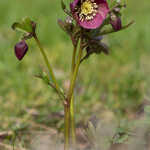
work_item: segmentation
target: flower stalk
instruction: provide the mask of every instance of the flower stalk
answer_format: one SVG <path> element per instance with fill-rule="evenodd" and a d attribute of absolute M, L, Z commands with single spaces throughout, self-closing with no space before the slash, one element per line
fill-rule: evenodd
<path fill-rule="evenodd" d="M 74 87 L 77 75 L 78 72 L 81 59 L 83 50 L 84 48 L 83 44 L 83 40 L 81 39 L 80 49 L 79 50 L 76 63 L 75 66 L 76 67 L 72 67 L 74 66 L 75 59 L 74 55 L 75 57 L 76 48 L 74 47 L 73 57 L 72 62 L 72 66 L 71 81 L 69 90 L 67 99 L 66 100 L 68 105 L 65 105 L 65 150 L 68 150 L 70 146 L 70 122 L 71 124 L 72 129 L 71 127 L 71 129 L 73 146 L 74 150 L 76 147 L 76 143 L 75 130 L 74 113 L 73 99 L 73 95 Z M 71 101 L 72 99 L 72 103 Z M 70 118 L 71 116 L 71 120 Z"/>
<path fill-rule="evenodd" d="M 75 67 L 74 72 L 72 76 L 69 90 L 67 99 L 67 103 L 70 104 L 71 99 L 73 92 L 76 79 L 79 67 L 81 58 L 82 57 L 82 53 L 84 48 L 83 44 L 83 40 L 81 38 L 81 42 L 79 51 L 76 64 Z"/>
<path fill-rule="evenodd" d="M 70 148 L 70 106 L 68 105 L 64 105 L 65 119 L 64 117 L 65 125 L 65 134 L 64 132 L 65 136 L 64 134 L 65 138 L 64 145 L 64 150 L 69 150 Z"/>
<path fill-rule="evenodd" d="M 43 56 L 48 68 L 54 83 L 54 84 L 57 90 L 58 89 L 59 91 L 59 86 L 57 82 L 54 74 L 48 59 L 44 50 L 39 40 L 40 39 L 38 39 L 36 34 L 34 34 L 34 38 L 37 43 L 37 45 L 38 45 Z"/>
<path fill-rule="evenodd" d="M 72 96 L 70 104 L 70 115 L 71 129 L 71 134 L 72 142 L 73 150 L 76 150 L 77 145 L 76 138 L 76 134 L 75 130 L 76 132 L 75 125 L 75 120 L 74 107 L 74 94 L 72 94 Z"/>
<path fill-rule="evenodd" d="M 74 94 L 72 94 L 70 105 L 70 115 L 71 129 L 71 136 L 72 140 L 73 150 L 76 150 L 76 139 L 75 126 L 75 122 L 74 107 Z M 77 47 L 77 43 L 72 45 L 74 45 L 74 46 L 72 58 L 71 74 L 71 79 L 72 77 L 74 72 L 75 64 L 76 53 Z"/>

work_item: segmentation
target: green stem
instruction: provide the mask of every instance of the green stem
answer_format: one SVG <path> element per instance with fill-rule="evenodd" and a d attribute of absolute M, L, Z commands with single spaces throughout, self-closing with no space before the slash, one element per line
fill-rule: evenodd
<path fill-rule="evenodd" d="M 76 134 L 75 130 L 76 132 L 75 127 L 75 121 L 74 108 L 74 96 L 73 95 L 75 94 L 72 94 L 72 96 L 70 104 L 70 114 L 71 128 L 71 136 L 72 140 L 73 150 L 76 150 L 77 145 L 76 142 L 77 144 L 76 139 Z"/>
<path fill-rule="evenodd" d="M 68 105 L 64 105 L 65 117 L 65 137 L 64 146 L 64 150 L 69 150 L 70 148 L 70 106 Z"/>
<path fill-rule="evenodd" d="M 67 99 L 67 103 L 70 104 L 71 99 L 73 92 L 76 79 L 79 67 L 81 58 L 82 57 L 82 53 L 84 48 L 83 44 L 82 46 L 83 43 L 81 38 L 81 42 L 80 49 L 78 54 L 77 61 L 75 67 L 74 72 L 72 76 L 72 77 L 69 90 Z"/>
<path fill-rule="evenodd" d="M 82 56 L 82 52 L 84 47 L 82 46 L 83 42 L 81 38 L 81 43 L 80 48 L 77 59 L 76 65 L 74 69 L 74 71 L 72 71 L 71 80 L 70 86 L 67 99 L 67 104 L 69 105 L 64 105 L 65 113 L 65 142 L 64 146 L 65 150 L 69 150 L 70 145 L 70 105 L 72 105 L 71 102 L 71 100 L 73 93 L 75 82 L 77 75 L 80 63 L 81 58 Z M 72 122 L 72 125 L 75 126 L 74 122 Z M 73 134 L 75 134 L 75 131 L 74 132 L 73 130 Z M 73 127 L 73 129 L 74 131 L 75 127 Z M 71 110 L 72 112 L 73 110 L 73 109 Z M 73 114 L 72 118 L 74 116 Z M 76 142 L 76 141 L 77 140 L 73 141 Z M 73 67 L 73 62 L 72 65 Z M 73 113 L 74 115 L 74 112 Z"/>
<path fill-rule="evenodd" d="M 39 40 L 36 35 L 35 33 L 34 36 L 34 37 L 38 45 L 43 56 L 48 68 L 54 83 L 54 84 L 57 90 L 58 88 L 59 90 L 59 86 L 57 82 L 53 72 L 50 64 L 45 52 L 42 46 L 39 41 Z"/>
<path fill-rule="evenodd" d="M 74 95 L 72 94 L 70 105 L 70 114 L 71 128 L 71 135 L 73 147 L 73 150 L 76 150 L 76 137 L 75 126 L 75 122 L 74 107 Z M 76 53 L 77 45 L 78 44 L 74 45 L 73 53 L 72 60 L 71 75 L 71 79 L 72 79 L 74 71 L 75 65 L 75 59 Z"/>

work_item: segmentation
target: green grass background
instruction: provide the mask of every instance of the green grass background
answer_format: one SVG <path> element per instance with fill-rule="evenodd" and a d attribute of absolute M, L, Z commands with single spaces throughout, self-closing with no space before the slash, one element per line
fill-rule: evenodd
<path fill-rule="evenodd" d="M 27 54 L 22 61 L 18 61 L 14 54 L 14 45 L 20 41 L 21 34 L 13 31 L 11 28 L 12 23 L 17 21 L 20 22 L 24 16 L 29 16 L 32 20 L 36 22 L 37 26 L 36 32 L 48 56 L 57 78 L 60 85 L 64 87 L 70 78 L 70 67 L 72 51 L 72 46 L 69 37 L 57 26 L 57 18 L 65 19 L 66 15 L 61 9 L 60 5 L 60 1 L 56 0 L 5 0 L 0 0 L 0 131 L 9 130 L 20 124 L 33 122 L 58 127 L 63 123 L 63 119 L 59 120 L 53 117 L 49 118 L 49 114 L 62 111 L 63 107 L 56 94 L 52 89 L 41 80 L 35 77 L 34 75 L 40 72 L 38 65 L 39 64 L 46 66 L 34 39 L 28 40 L 29 50 Z M 109 47 L 109 55 L 107 56 L 103 54 L 99 55 L 93 54 L 90 58 L 83 62 L 80 68 L 75 90 L 75 101 L 76 123 L 83 123 L 90 116 L 94 115 L 95 113 L 99 114 L 102 108 L 113 111 L 118 119 L 123 118 L 130 117 L 132 113 L 136 111 L 143 100 L 144 96 L 149 96 L 149 83 L 150 43 L 149 35 L 150 31 L 150 23 L 149 19 L 150 9 L 150 2 L 146 0 L 141 1 L 129 0 L 122 1 L 127 4 L 127 8 L 123 12 L 124 16 L 122 24 L 126 24 L 133 20 L 135 20 L 132 26 L 127 29 L 110 35 L 104 36 L 105 41 Z M 33 110 L 31 109 L 38 110 L 39 114 L 36 119 L 31 117 L 27 110 Z M 63 0 L 67 4 L 72 1 Z M 109 5 L 114 1 L 108 0 Z"/>

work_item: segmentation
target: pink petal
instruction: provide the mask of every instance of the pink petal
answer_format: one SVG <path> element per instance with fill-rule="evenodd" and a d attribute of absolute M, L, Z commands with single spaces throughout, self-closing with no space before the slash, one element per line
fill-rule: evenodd
<path fill-rule="evenodd" d="M 70 3 L 70 9 L 74 19 L 77 21 L 79 19 L 77 15 L 74 10 L 73 3 Z"/>
<path fill-rule="evenodd" d="M 102 24 L 103 20 L 103 16 L 102 18 L 101 14 L 98 13 L 95 18 L 89 21 L 85 20 L 83 22 L 80 20 L 78 20 L 78 25 L 84 27 L 82 28 L 93 29 L 97 28 Z"/>
<path fill-rule="evenodd" d="M 74 0 L 72 3 L 73 9 L 75 7 L 79 0 Z"/>
<path fill-rule="evenodd" d="M 98 13 L 100 13 L 104 20 L 106 18 L 108 13 L 109 13 L 109 8 L 107 3 L 105 2 L 107 1 L 102 0 L 100 1 L 104 1 L 103 2 L 99 4 L 98 11 Z"/>

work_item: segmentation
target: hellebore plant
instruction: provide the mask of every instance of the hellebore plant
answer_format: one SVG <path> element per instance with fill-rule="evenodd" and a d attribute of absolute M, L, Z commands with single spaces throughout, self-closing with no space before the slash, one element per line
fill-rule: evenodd
<path fill-rule="evenodd" d="M 107 34 L 118 31 L 118 30 L 122 30 L 130 26 L 133 22 L 133 21 L 126 25 L 122 26 L 121 21 L 123 15 L 119 12 L 127 6 L 122 4 L 120 0 L 116 0 L 109 8 L 106 0 L 74 0 L 70 5 L 70 10 L 67 10 L 65 5 L 63 1 L 61 1 L 61 6 L 64 12 L 68 15 L 64 21 L 58 18 L 58 24 L 62 30 L 64 30 L 70 37 L 73 45 L 73 49 L 71 69 L 71 74 L 70 85 L 68 93 L 64 94 L 64 91 L 58 83 L 56 79 L 49 61 L 46 54 L 39 41 L 35 31 L 36 27 L 36 23 L 30 20 L 30 18 L 26 16 L 22 19 L 22 23 L 15 22 L 12 26 L 12 29 L 23 32 L 22 41 L 16 44 L 15 49 L 14 47 L 16 57 L 20 60 L 22 60 L 28 50 L 28 47 L 25 41 L 33 37 L 38 45 L 41 52 L 47 65 L 48 71 L 44 66 L 38 65 L 42 71 L 44 73 L 36 76 L 42 79 L 55 90 L 59 97 L 64 107 L 65 117 L 64 116 L 65 126 L 65 134 L 64 149 L 69 150 L 71 146 L 71 141 L 73 149 L 76 149 L 75 121 L 74 118 L 74 95 L 73 93 L 76 79 L 78 72 L 79 67 L 83 60 L 87 59 L 92 53 L 99 54 L 102 52 L 108 55 L 108 48 L 106 44 L 102 42 L 102 35 Z M 103 27 L 110 24 L 111 24 L 113 28 L 109 28 L 104 30 Z"/>

